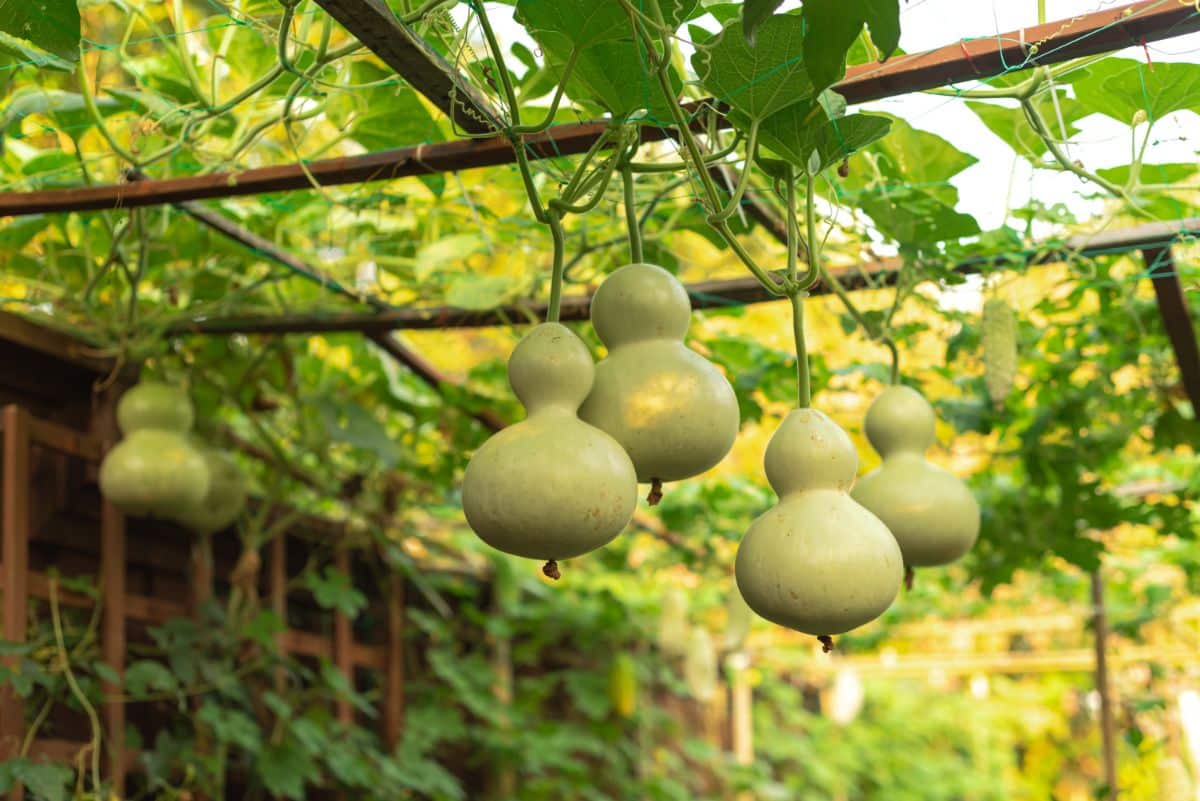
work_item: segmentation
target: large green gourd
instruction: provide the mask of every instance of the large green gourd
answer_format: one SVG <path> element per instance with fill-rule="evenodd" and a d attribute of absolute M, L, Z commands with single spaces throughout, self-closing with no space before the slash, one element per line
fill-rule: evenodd
<path fill-rule="evenodd" d="M 949 564 L 964 555 L 976 541 L 980 526 L 980 509 L 970 491 L 957 477 L 925 460 L 924 453 L 933 444 L 935 435 L 935 415 L 929 403 L 915 390 L 904 386 L 891 386 L 878 396 L 867 411 L 865 428 L 868 439 L 883 458 L 882 465 L 859 480 L 851 494 L 856 500 L 883 520 L 898 542 L 907 566 L 916 567 Z"/>
<path fill-rule="evenodd" d="M 145 382 L 132 387 L 122 397 L 117 406 L 117 420 L 126 437 L 106 454 L 99 472 L 99 488 L 106 499 L 125 513 L 136 516 L 171 517 L 181 509 L 194 507 L 202 502 L 209 490 L 210 480 L 209 469 L 202 455 L 190 442 L 187 433 L 194 421 L 194 410 L 184 390 L 157 383 Z"/>
<path fill-rule="evenodd" d="M 592 299 L 590 315 L 597 334 L 609 349 L 609 355 L 597 365 L 595 385 L 579 413 L 583 419 L 612 435 L 628 453 L 636 467 L 638 479 L 643 482 L 680 480 L 701 473 L 717 464 L 728 453 L 736 437 L 740 421 L 736 396 L 726 377 L 708 361 L 684 345 L 692 311 L 684 285 L 662 267 L 640 263 L 623 266 L 609 275 Z"/>
<path fill-rule="evenodd" d="M 766 450 L 765 467 L 768 481 L 779 496 L 779 503 L 754 521 L 739 547 L 735 567 L 736 584 L 747 604 L 759 615 L 775 623 L 825 639 L 867 623 L 886 610 L 898 592 L 903 572 L 901 553 L 894 537 L 877 517 L 852 499 L 848 492 L 856 477 L 857 453 L 847 434 L 822 412 L 809 408 L 794 409 L 775 432 Z"/>
<path fill-rule="evenodd" d="M 210 477 L 208 492 L 200 502 L 191 506 L 180 507 L 171 515 L 174 520 L 195 533 L 210 534 L 223 530 L 231 525 L 245 508 L 247 497 L 244 477 L 239 467 L 228 455 L 211 448 L 199 448 L 208 470 Z"/>
<path fill-rule="evenodd" d="M 587 553 L 611 541 L 629 522 L 636 504 L 637 486 L 633 465 L 619 444 L 603 431 L 578 419 L 578 409 L 591 388 L 595 368 L 585 344 L 571 331 L 558 323 L 544 323 L 531 330 L 516 347 L 508 365 L 509 383 L 527 411 L 527 419 L 496 433 L 474 454 L 465 472 L 462 494 L 464 512 L 472 529 L 488 544 L 509 554 L 546 560 L 563 559 Z"/>

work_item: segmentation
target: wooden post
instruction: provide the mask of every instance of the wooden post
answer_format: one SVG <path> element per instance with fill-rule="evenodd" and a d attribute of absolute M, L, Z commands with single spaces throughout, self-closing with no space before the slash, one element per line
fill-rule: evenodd
<path fill-rule="evenodd" d="M 493 694 L 506 710 L 511 708 L 514 692 L 514 673 L 511 650 L 511 638 L 503 635 L 487 635 L 492 648 Z M 514 797 L 516 789 L 516 776 L 511 763 L 507 761 L 492 767 L 489 777 L 487 798 L 491 801 L 507 801 Z M 502 579 L 494 577 L 492 590 L 493 594 L 491 609 L 496 616 L 503 614 Z M 506 711 L 502 715 L 499 724 L 502 729 L 511 729 L 511 719 Z"/>
<path fill-rule="evenodd" d="M 334 639 L 333 648 L 334 664 L 347 681 L 350 687 L 354 687 L 355 678 L 352 657 L 353 641 L 351 619 L 343 612 L 339 610 L 334 612 Z M 353 708 L 347 699 L 339 699 L 336 704 L 336 716 L 339 721 L 349 724 L 353 722 Z M 335 562 L 337 569 L 349 576 L 351 575 L 351 565 L 350 552 L 344 548 L 337 551 Z"/>
<path fill-rule="evenodd" d="M 106 682 L 102 687 L 105 698 L 103 713 L 109 767 L 108 771 L 113 790 L 119 796 L 123 795 L 125 759 L 124 749 L 125 707 L 121 697 L 126 654 L 125 608 L 126 586 L 126 536 L 124 515 L 108 501 L 102 501 L 101 518 L 101 575 L 103 614 L 102 621 L 102 659 L 118 676 L 117 684 Z"/>
<path fill-rule="evenodd" d="M 1107 621 L 1103 590 L 1103 581 L 1101 571 L 1097 569 L 1091 572 L 1091 598 L 1093 606 L 1093 622 L 1095 653 L 1095 679 L 1100 702 L 1101 728 L 1103 751 L 1104 779 L 1107 789 L 1105 797 L 1111 801 L 1116 801 L 1118 796 L 1115 739 L 1116 735 L 1108 671 L 1106 647 L 1107 643 Z"/>
<path fill-rule="evenodd" d="M 287 601 L 286 532 L 281 532 L 271 541 L 269 556 L 269 588 L 271 609 L 278 618 L 282 626 L 275 638 L 277 648 L 280 654 L 284 654 L 286 634 L 288 630 Z M 286 679 L 282 665 L 275 672 L 274 679 L 277 691 L 283 691 Z"/>
<path fill-rule="evenodd" d="M 2 543 L 0 547 L 0 568 L 3 572 L 3 608 L 2 613 L 3 639 L 13 642 L 25 642 L 27 634 L 28 592 L 28 564 L 31 486 L 30 475 L 30 439 L 28 414 L 18 406 L 11 405 L 4 408 L 0 420 L 3 426 L 3 486 L 0 495 L 2 502 Z M 15 757 L 19 752 L 24 733 L 24 707 L 22 699 L 9 686 L 0 688 L 0 762 Z M 17 785 L 8 796 L 13 801 L 19 801 L 23 796 L 23 788 Z"/>
<path fill-rule="evenodd" d="M 385 667 L 384 706 L 382 717 L 383 740 L 387 749 L 393 749 L 399 744 L 404 724 L 405 693 L 404 688 L 404 659 L 405 601 L 403 576 L 393 576 L 387 600 L 387 629 Z"/>

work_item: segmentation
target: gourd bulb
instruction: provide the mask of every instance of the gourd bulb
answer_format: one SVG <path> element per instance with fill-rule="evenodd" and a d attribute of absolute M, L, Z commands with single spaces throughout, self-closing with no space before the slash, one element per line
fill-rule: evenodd
<path fill-rule="evenodd" d="M 126 437 L 108 452 L 101 463 L 99 483 L 102 494 L 111 503 L 129 515 L 171 518 L 182 509 L 191 508 L 202 502 L 210 487 L 211 478 L 205 459 L 190 441 L 187 433 L 194 422 L 194 410 L 186 393 L 178 388 L 155 382 L 142 382 L 126 391 L 117 404 L 117 422 Z"/>
<path fill-rule="evenodd" d="M 632 463 L 618 443 L 602 431 L 580 420 L 576 412 L 591 388 L 595 371 L 587 348 L 571 330 L 557 323 L 546 323 L 533 328 L 518 344 L 508 365 L 509 382 L 528 413 L 527 418 L 493 435 L 471 458 L 464 476 L 462 490 L 463 511 L 472 530 L 492 547 L 514 555 L 552 561 L 577 556 L 600 547 L 612 540 L 630 520 L 636 503 L 636 477 Z M 547 564 L 547 576 L 555 565 Z"/>
<path fill-rule="evenodd" d="M 869 406 L 864 427 L 869 441 L 884 459 L 881 466 L 860 479 L 853 489 L 852 497 L 882 520 L 896 538 L 908 568 L 941 565 L 955 561 L 967 552 L 977 539 L 980 527 L 980 508 L 968 488 L 954 475 L 925 460 L 924 453 L 934 442 L 935 415 L 931 406 L 917 391 L 905 386 L 891 386 L 884 390 Z"/>
<path fill-rule="evenodd" d="M 711 636 L 707 630 L 701 627 L 695 627 L 689 638 L 684 667 L 684 677 L 689 691 L 696 700 L 703 702 L 709 702 L 715 697 L 718 683 L 718 669 L 714 647 Z"/>
<path fill-rule="evenodd" d="M 995 406 L 1001 406 L 1011 392 L 1017 372 L 1018 361 L 1016 318 L 1012 308 L 1002 299 L 993 297 L 986 300 L 983 306 L 981 322 L 981 340 L 985 370 L 985 383 L 989 397 Z"/>
<path fill-rule="evenodd" d="M 177 387 L 155 382 L 141 382 L 125 392 L 118 402 L 116 414 L 120 430 L 127 435 L 141 429 L 152 429 L 173 431 L 183 433 L 190 431 L 194 422 L 194 409 L 185 391 Z"/>
<path fill-rule="evenodd" d="M 210 478 L 208 491 L 199 503 L 174 510 L 172 514 L 174 520 L 194 532 L 200 534 L 211 534 L 225 529 L 234 523 L 246 506 L 247 496 L 244 477 L 239 467 L 228 455 L 211 448 L 199 448 L 200 452 L 206 464 Z"/>
<path fill-rule="evenodd" d="M 682 656 L 686 653 L 689 627 L 688 616 L 688 599 L 686 593 L 678 587 L 671 587 L 665 591 L 662 598 L 658 622 L 658 646 L 663 653 L 669 656 Z"/>
<path fill-rule="evenodd" d="M 780 501 L 752 523 L 739 548 L 735 566 L 736 584 L 747 604 L 759 615 L 780 625 L 818 636 L 829 648 L 829 636 L 853 629 L 881 615 L 895 599 L 903 575 L 902 559 L 896 540 L 880 520 L 848 495 L 857 467 L 857 453 L 847 434 L 823 413 L 813 408 L 793 409 L 773 435 L 764 458 L 767 477 Z"/>
<path fill-rule="evenodd" d="M 640 263 L 623 266 L 608 276 L 593 296 L 590 313 L 595 330 L 610 352 L 597 366 L 595 383 L 580 412 L 581 418 L 611 434 L 629 454 L 641 482 L 677 481 L 706 471 L 725 457 L 736 438 L 740 419 L 736 396 L 727 379 L 716 367 L 684 345 L 692 310 L 685 287 L 662 267 Z"/>
<path fill-rule="evenodd" d="M 99 471 L 99 485 L 104 498 L 129 515 L 168 517 L 179 509 L 193 507 L 202 502 L 209 489 L 210 479 L 208 467 L 204 459 L 183 434 L 172 431 L 153 429 L 137 429 L 126 437 L 106 454 Z"/>

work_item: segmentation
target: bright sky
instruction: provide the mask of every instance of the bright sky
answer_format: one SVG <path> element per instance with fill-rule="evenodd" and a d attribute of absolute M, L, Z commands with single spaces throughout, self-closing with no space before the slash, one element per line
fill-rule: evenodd
<path fill-rule="evenodd" d="M 1065 202 L 1079 217 L 1086 217 L 1095 207 L 1076 193 L 1087 188 L 1076 176 L 1043 170 L 1035 172 L 1022 160 L 1015 161 L 1013 151 L 997 137 L 958 99 L 916 93 L 858 107 L 887 111 L 946 138 L 958 148 L 977 157 L 980 161 L 953 180 L 960 192 L 960 210 L 976 217 L 984 231 L 1002 224 L 1006 206 L 1021 207 L 1035 194 L 1045 203 Z M 1037 0 L 903 0 L 901 46 L 907 53 L 927 50 L 960 40 L 1005 33 L 1037 24 Z M 1075 137 L 1070 152 L 1090 169 L 1127 164 L 1130 150 L 1128 127 L 1097 114 L 1081 122 L 1082 132 Z M 1155 126 L 1156 142 L 1147 150 L 1146 163 L 1196 162 L 1200 118 L 1183 111 L 1162 120 Z M 1153 61 L 1200 61 L 1200 33 L 1148 45 Z M 1047 18 L 1054 21 L 1127 4 L 1121 0 L 1047 0 Z M 497 5 L 492 16 L 502 40 L 529 40 L 511 19 L 509 8 Z M 1144 60 L 1147 54 L 1139 47 L 1120 52 L 1122 56 Z M 1011 196 L 1005 200 L 1011 182 Z"/>

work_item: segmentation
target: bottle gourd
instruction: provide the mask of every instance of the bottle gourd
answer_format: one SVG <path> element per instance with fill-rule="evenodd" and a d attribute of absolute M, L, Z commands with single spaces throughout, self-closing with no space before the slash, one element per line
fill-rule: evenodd
<path fill-rule="evenodd" d="M 890 386 L 875 399 L 868 410 L 864 426 L 868 440 L 883 459 L 882 465 L 859 480 L 852 492 L 853 497 L 882 520 L 898 541 L 906 566 L 910 568 L 948 564 L 963 556 L 975 543 L 980 527 L 980 509 L 969 489 L 954 475 L 926 461 L 923 454 L 933 444 L 935 436 L 935 415 L 930 405 L 917 391 L 905 386 Z"/>
<path fill-rule="evenodd" d="M 474 454 L 467 467 L 462 488 L 463 507 L 469 525 L 488 545 L 510 554 L 552 562 L 586 553 L 611 541 L 630 521 L 636 504 L 637 484 L 633 465 L 621 446 L 609 435 L 579 419 L 578 410 L 593 385 L 594 365 L 586 346 L 572 331 L 557 323 L 544 323 L 533 328 L 518 344 L 508 364 L 509 383 L 528 413 L 526 419 L 495 434 Z M 546 574 L 555 578 L 554 565 L 547 564 Z"/>
<path fill-rule="evenodd" d="M 200 452 L 208 469 L 210 480 L 207 493 L 198 504 L 178 509 L 172 514 L 172 518 L 186 528 L 198 534 L 211 534 L 224 530 L 235 522 L 246 506 L 247 496 L 244 477 L 238 465 L 226 454 L 212 448 L 200 447 Z"/>
<path fill-rule="evenodd" d="M 662 267 L 637 263 L 624 266 L 609 275 L 594 295 L 589 313 L 597 334 L 610 351 L 597 366 L 595 383 L 579 415 L 617 440 L 633 460 L 639 482 L 659 483 L 692 477 L 718 464 L 733 446 L 740 420 L 736 396 L 727 379 L 715 366 L 683 344 L 691 318 L 691 304 L 684 286 Z"/>
<path fill-rule="evenodd" d="M 737 586 L 747 604 L 762 618 L 820 638 L 828 651 L 832 646 L 830 637 L 858 627 L 885 612 L 897 594 L 903 574 L 902 557 L 895 539 L 881 520 L 852 499 L 848 492 L 855 478 L 858 456 L 850 437 L 821 411 L 804 407 L 790 412 L 773 436 L 764 455 L 767 479 L 779 497 L 779 503 L 754 521 L 739 547 L 734 568 Z"/>
<path fill-rule="evenodd" d="M 180 509 L 193 508 L 202 502 L 209 490 L 210 482 L 209 470 L 202 455 L 189 441 L 188 433 L 194 421 L 194 411 L 184 390 L 158 383 L 144 382 L 129 389 L 118 402 L 117 421 L 126 437 L 104 457 L 99 474 L 99 483 L 103 496 L 128 515 L 170 517 Z"/>

